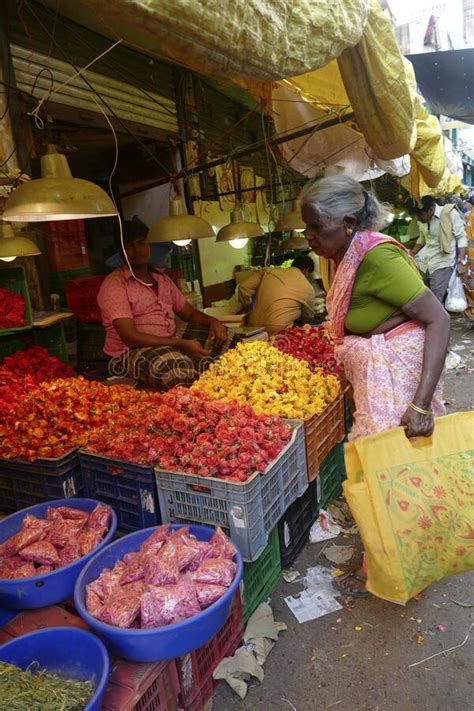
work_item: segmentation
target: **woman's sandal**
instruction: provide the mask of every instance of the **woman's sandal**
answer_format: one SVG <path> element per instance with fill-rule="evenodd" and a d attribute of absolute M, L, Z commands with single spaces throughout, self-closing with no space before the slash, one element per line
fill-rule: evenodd
<path fill-rule="evenodd" d="M 365 589 L 347 587 L 343 585 L 344 581 L 354 580 L 358 583 L 366 583 L 367 579 L 364 577 L 358 574 L 358 568 L 354 568 L 338 578 L 334 579 L 332 582 L 333 586 L 337 589 L 340 594 L 356 597 L 370 597 L 371 593 Z"/>

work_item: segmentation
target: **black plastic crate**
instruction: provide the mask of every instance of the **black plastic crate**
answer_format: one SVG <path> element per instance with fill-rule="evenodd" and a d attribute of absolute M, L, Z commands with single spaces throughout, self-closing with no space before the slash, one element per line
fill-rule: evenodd
<path fill-rule="evenodd" d="M 39 459 L 32 463 L 14 460 L 0 459 L 0 510 L 6 512 L 13 512 L 46 501 L 84 495 L 84 489 L 77 449 L 63 456 L 55 459 Z"/>
<path fill-rule="evenodd" d="M 278 523 L 278 527 L 280 551 L 281 562 L 282 568 L 286 568 L 292 565 L 308 540 L 311 527 L 317 518 L 318 514 L 317 480 L 314 480 L 309 486 L 305 493 L 294 502 L 288 509 Z"/>
<path fill-rule="evenodd" d="M 153 466 L 144 466 L 108 458 L 80 450 L 79 455 L 82 475 L 87 496 L 101 501 L 110 505 L 116 512 L 118 519 L 118 528 L 127 531 L 133 531 L 161 524 L 161 519 L 154 470 Z"/>
<path fill-rule="evenodd" d="M 346 477 L 344 457 L 344 443 L 336 445 L 323 462 L 321 466 L 319 476 L 317 480 L 318 484 L 318 495 L 319 507 L 325 509 L 331 501 L 341 495 L 342 491 L 342 483 Z"/>

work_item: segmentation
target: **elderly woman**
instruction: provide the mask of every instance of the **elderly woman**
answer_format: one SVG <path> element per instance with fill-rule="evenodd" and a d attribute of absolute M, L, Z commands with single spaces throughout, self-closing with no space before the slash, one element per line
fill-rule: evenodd
<path fill-rule="evenodd" d="M 384 224 L 385 211 L 373 194 L 365 190 L 357 181 L 343 175 L 321 179 L 307 186 L 300 197 L 308 242 L 315 253 L 335 262 L 336 273 L 326 301 L 338 357 L 353 388 L 355 405 L 354 424 L 350 439 L 386 430 L 402 425 L 408 437 L 431 435 L 434 427 L 434 417 L 444 414 L 441 379 L 449 341 L 450 319 L 441 304 L 425 285 L 411 257 L 400 243 L 376 231 Z M 350 595 L 366 594 L 363 566 L 340 579 L 339 588 Z"/>

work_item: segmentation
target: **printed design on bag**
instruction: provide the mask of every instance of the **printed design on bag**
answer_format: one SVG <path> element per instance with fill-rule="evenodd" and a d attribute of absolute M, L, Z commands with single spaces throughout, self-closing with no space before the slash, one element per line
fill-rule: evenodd
<path fill-rule="evenodd" d="M 377 478 L 393 527 L 406 589 L 414 594 L 424 580 L 428 584 L 446 576 L 474 568 L 474 491 L 472 483 L 474 467 L 474 450 L 379 470 Z"/>

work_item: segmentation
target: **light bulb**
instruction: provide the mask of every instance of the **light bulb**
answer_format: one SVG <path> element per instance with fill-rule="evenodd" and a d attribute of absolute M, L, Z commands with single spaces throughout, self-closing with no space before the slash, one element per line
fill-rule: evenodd
<path fill-rule="evenodd" d="M 191 244 L 192 240 L 190 239 L 186 239 L 182 240 L 173 240 L 173 244 L 177 245 L 178 246 L 183 247 L 188 245 Z"/>
<path fill-rule="evenodd" d="M 389 212 L 386 217 L 386 222 L 391 223 L 394 219 L 396 214 Z"/>
<path fill-rule="evenodd" d="M 236 249 L 240 249 L 246 246 L 248 242 L 248 238 L 238 238 L 229 241 L 230 246 L 231 246 Z"/>
<path fill-rule="evenodd" d="M 16 254 L 15 256 L 5 257 L 0 257 L 1 260 L 5 262 L 10 262 L 16 259 Z"/>
<path fill-rule="evenodd" d="M 306 228 L 295 228 L 293 231 L 300 233 L 301 233 L 305 232 Z"/>

